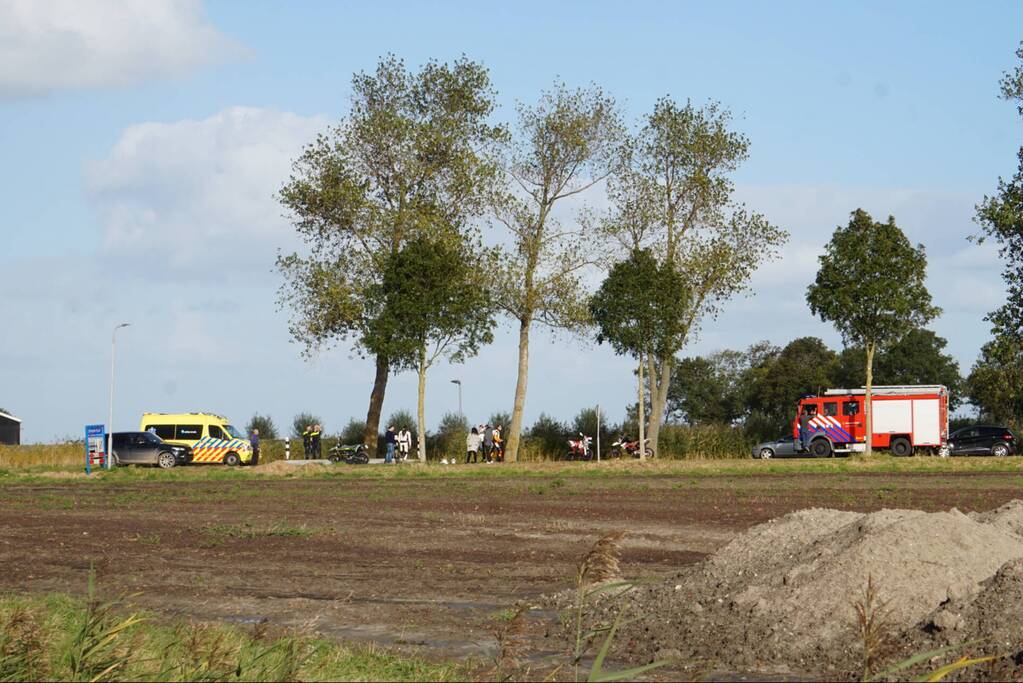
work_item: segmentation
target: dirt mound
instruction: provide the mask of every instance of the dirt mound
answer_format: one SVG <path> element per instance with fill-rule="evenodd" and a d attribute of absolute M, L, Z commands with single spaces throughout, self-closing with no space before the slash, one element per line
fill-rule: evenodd
<path fill-rule="evenodd" d="M 955 656 L 967 655 L 971 657 L 996 656 L 998 660 L 958 672 L 948 680 L 1020 680 L 1023 676 L 1023 630 L 1019 627 L 1023 620 L 1023 558 L 1005 563 L 995 575 L 983 583 L 980 591 L 974 596 L 955 596 L 947 600 L 920 622 L 915 629 L 907 633 L 900 649 L 904 652 L 925 652 L 948 646 L 955 646 Z"/>
<path fill-rule="evenodd" d="M 331 467 L 330 465 L 318 464 L 295 464 L 291 462 L 280 460 L 258 465 L 251 470 L 259 474 L 278 475 L 307 475 L 314 472 L 321 472 Z"/>
<path fill-rule="evenodd" d="M 982 612 L 975 617 L 964 606 L 999 610 L 998 585 L 1009 583 L 1023 595 L 1023 560 L 1023 515 L 1023 503 L 1016 501 L 989 513 L 966 515 L 956 510 L 934 513 L 909 510 L 886 510 L 864 514 L 818 509 L 798 511 L 748 530 L 703 563 L 683 571 L 667 584 L 640 587 L 617 601 L 608 600 L 596 608 L 605 619 L 626 604 L 629 616 L 640 619 L 623 629 L 621 643 L 634 661 L 647 661 L 666 655 L 702 668 L 850 675 L 862 675 L 862 645 L 856 629 L 856 602 L 863 602 L 869 578 L 879 592 L 874 606 L 883 607 L 885 638 L 893 642 L 915 632 L 930 634 L 925 626 L 943 606 L 955 602 L 959 610 L 954 617 L 938 617 L 942 624 L 963 623 L 964 634 L 983 621 L 994 623 Z M 1023 616 L 1023 600 L 1019 600 L 1018 616 Z"/>

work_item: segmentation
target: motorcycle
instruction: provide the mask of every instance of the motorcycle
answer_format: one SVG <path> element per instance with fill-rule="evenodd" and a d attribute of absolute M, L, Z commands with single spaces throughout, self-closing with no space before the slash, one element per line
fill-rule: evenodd
<path fill-rule="evenodd" d="M 638 458 L 640 454 L 639 440 L 630 440 L 626 437 L 622 436 L 611 445 L 610 457 L 619 458 L 624 454 Z M 654 456 L 653 451 L 649 444 L 650 439 L 644 439 L 644 453 L 645 457 L 650 458 Z"/>
<path fill-rule="evenodd" d="M 579 439 L 568 439 L 569 450 L 565 458 L 567 460 L 589 460 L 593 457 L 589 449 L 592 438 L 579 433 Z"/>
<path fill-rule="evenodd" d="M 343 445 L 339 443 L 332 448 L 329 453 L 328 458 L 332 463 L 337 463 L 344 462 L 348 464 L 368 464 L 369 460 L 369 456 L 366 448 L 364 444 L 350 445 Z"/>

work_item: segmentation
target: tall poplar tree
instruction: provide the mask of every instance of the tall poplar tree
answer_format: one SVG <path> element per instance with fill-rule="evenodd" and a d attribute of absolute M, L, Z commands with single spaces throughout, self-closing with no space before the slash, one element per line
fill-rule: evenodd
<path fill-rule="evenodd" d="M 337 126 L 308 145 L 293 165 L 293 174 L 278 193 L 308 251 L 279 256 L 277 265 L 286 280 L 279 293 L 279 304 L 293 312 L 289 327 L 293 339 L 303 345 L 306 356 L 339 341 L 350 342 L 359 353 L 375 358 L 375 377 L 367 411 L 365 441 L 374 451 L 388 376 L 406 347 L 374 325 L 374 315 L 385 309 L 376 300 L 385 270 L 409 240 L 467 224 L 481 213 L 496 171 L 487 149 L 504 134 L 489 122 L 495 99 L 486 68 L 464 57 L 448 65 L 430 61 L 417 72 L 408 71 L 403 61 L 391 56 L 381 60 L 374 73 L 358 73 L 353 77 L 351 111 Z"/>
<path fill-rule="evenodd" d="M 748 156 L 749 141 L 742 135 L 730 129 L 731 117 L 728 111 L 713 103 L 703 107 L 679 104 L 667 97 L 659 100 L 640 131 L 628 144 L 629 156 L 608 184 L 612 210 L 603 227 L 628 249 L 649 248 L 659 262 L 668 265 L 684 279 L 688 295 L 671 343 L 663 345 L 659 352 L 646 355 L 651 406 L 648 433 L 656 453 L 677 354 L 693 338 L 701 322 L 716 315 L 727 300 L 746 289 L 751 276 L 762 263 L 776 257 L 788 234 L 732 200 L 734 186 L 729 176 Z"/>
<path fill-rule="evenodd" d="M 580 279 L 581 270 L 591 263 L 586 254 L 593 240 L 584 221 L 572 227 L 563 225 L 554 211 L 570 197 L 578 196 L 605 179 L 613 166 L 623 130 L 614 101 L 597 87 L 571 90 L 560 84 L 543 93 L 535 106 L 519 105 L 517 130 L 502 155 L 507 187 L 493 197 L 494 218 L 508 231 L 511 247 L 497 268 L 487 275 L 493 280 L 496 306 L 518 327 L 518 368 L 511 421 L 507 439 L 506 458 L 515 462 L 520 439 L 528 376 L 530 334 L 536 323 L 567 330 L 581 330 L 588 319 L 586 293 Z"/>

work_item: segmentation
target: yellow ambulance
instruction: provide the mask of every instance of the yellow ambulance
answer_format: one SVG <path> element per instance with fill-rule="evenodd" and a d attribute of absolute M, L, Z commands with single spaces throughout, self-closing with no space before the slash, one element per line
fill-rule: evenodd
<path fill-rule="evenodd" d="M 243 433 L 231 424 L 222 416 L 210 413 L 144 413 L 141 420 L 140 430 L 153 432 L 164 441 L 190 446 L 193 454 L 192 464 L 225 464 L 231 466 L 250 463 L 252 458 L 252 446 Z"/>

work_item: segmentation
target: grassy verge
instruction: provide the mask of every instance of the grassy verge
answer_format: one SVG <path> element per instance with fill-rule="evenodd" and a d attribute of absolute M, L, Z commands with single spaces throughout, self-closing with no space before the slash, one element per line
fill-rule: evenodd
<path fill-rule="evenodd" d="M 219 681 L 346 681 L 369 680 L 408 681 L 440 681 L 465 679 L 466 672 L 462 665 L 432 662 L 367 646 L 350 646 L 292 633 L 271 634 L 260 625 L 248 630 L 229 625 L 179 621 L 167 622 L 145 614 L 126 614 L 116 604 L 76 600 L 63 595 L 39 596 L 0 596 L 0 680 L 132 681 L 137 680 L 171 681 L 186 680 Z"/>
<path fill-rule="evenodd" d="M 881 455 L 868 458 L 861 456 L 846 458 L 772 460 L 768 461 L 704 459 L 639 461 L 633 460 L 604 461 L 600 463 L 557 462 L 475 465 L 403 464 L 399 466 L 366 465 L 354 466 L 344 464 L 295 466 L 278 463 L 252 468 L 229 468 L 225 466 L 193 466 L 164 470 L 140 467 L 124 467 L 109 471 L 95 472 L 87 478 L 79 466 L 59 466 L 39 465 L 0 469 L 0 483 L 52 482 L 56 479 L 99 483 L 177 481 L 237 481 L 273 478 L 331 480 L 422 479 L 491 479 L 537 477 L 576 477 L 580 478 L 746 476 L 811 474 L 906 473 L 952 474 L 959 473 L 1023 473 L 1023 458 L 946 458 L 926 457 L 898 458 Z"/>

